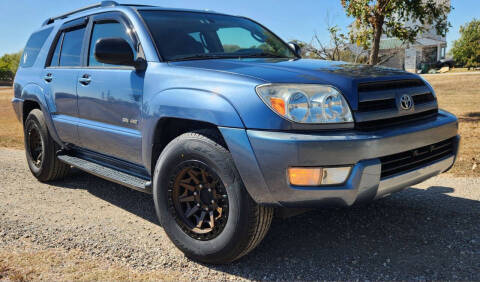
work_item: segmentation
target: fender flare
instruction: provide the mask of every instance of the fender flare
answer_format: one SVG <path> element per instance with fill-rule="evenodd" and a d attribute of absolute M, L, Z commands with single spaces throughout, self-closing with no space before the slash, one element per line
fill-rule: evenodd
<path fill-rule="evenodd" d="M 144 114 L 142 125 L 142 158 L 146 168 L 152 168 L 151 158 L 153 146 L 155 141 L 157 125 L 161 123 L 162 119 L 171 118 L 185 119 L 195 121 L 206 122 L 218 126 L 240 128 L 244 128 L 244 124 L 235 108 L 223 95 L 215 92 L 191 88 L 170 88 L 157 93 L 146 98 L 143 103 Z"/>
<path fill-rule="evenodd" d="M 59 137 L 56 131 L 45 97 L 43 88 L 38 85 L 39 84 L 29 83 L 23 87 L 21 94 L 21 100 L 23 101 L 21 105 L 21 114 L 22 118 L 21 122 L 23 123 L 23 106 L 26 101 L 32 101 L 37 103 L 40 107 L 40 109 L 44 115 L 48 130 L 51 136 L 56 143 L 63 146 L 63 143 Z"/>

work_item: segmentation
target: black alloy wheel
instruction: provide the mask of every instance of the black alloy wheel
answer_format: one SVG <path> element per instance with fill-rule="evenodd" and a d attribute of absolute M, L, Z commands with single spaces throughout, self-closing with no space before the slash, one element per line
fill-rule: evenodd
<path fill-rule="evenodd" d="M 172 177 L 169 192 L 169 205 L 172 213 L 176 215 L 176 219 L 178 223 L 187 234 L 193 238 L 200 240 L 210 240 L 216 237 L 223 231 L 228 219 L 228 196 L 224 186 L 218 175 L 201 162 L 195 161 L 188 161 L 180 164 Z"/>
<path fill-rule="evenodd" d="M 41 167 L 42 162 L 44 157 L 44 147 L 43 142 L 38 127 L 34 125 L 28 129 L 27 135 L 26 137 L 28 141 L 27 140 L 28 149 L 27 151 L 33 164 L 38 168 Z"/>
<path fill-rule="evenodd" d="M 196 131 L 185 133 L 172 140 L 163 150 L 156 162 L 153 178 L 153 196 L 156 212 L 161 225 L 172 242 L 190 258 L 206 263 L 224 264 L 238 259 L 252 251 L 264 238 L 270 226 L 273 215 L 273 208 L 257 204 L 248 193 L 237 170 L 233 159 L 220 133 L 214 129 L 201 129 Z"/>

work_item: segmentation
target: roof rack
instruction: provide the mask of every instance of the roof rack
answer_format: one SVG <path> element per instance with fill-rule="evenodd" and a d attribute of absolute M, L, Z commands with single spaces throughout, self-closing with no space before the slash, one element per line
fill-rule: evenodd
<path fill-rule="evenodd" d="M 149 6 L 151 5 L 130 4 L 120 4 L 115 1 L 102 1 L 102 2 L 88 6 L 69 12 L 55 17 L 49 18 L 41 25 L 44 26 L 52 23 L 56 20 L 60 19 L 64 19 L 71 15 L 88 10 L 101 7 L 105 7 L 126 6 Z"/>

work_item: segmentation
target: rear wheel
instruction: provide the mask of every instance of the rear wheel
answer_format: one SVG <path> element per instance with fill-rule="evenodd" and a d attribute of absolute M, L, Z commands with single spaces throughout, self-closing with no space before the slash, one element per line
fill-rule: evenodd
<path fill-rule="evenodd" d="M 256 204 L 247 192 L 234 165 L 231 155 L 222 143 L 217 133 L 212 130 L 202 130 L 181 135 L 168 144 L 158 159 L 154 175 L 154 198 L 156 210 L 161 224 L 174 244 L 189 257 L 207 263 L 227 263 L 235 260 L 245 255 L 256 247 L 267 233 L 273 216 L 273 209 Z"/>
<path fill-rule="evenodd" d="M 60 148 L 53 140 L 50 135 L 42 112 L 38 109 L 34 109 L 29 114 L 26 119 L 24 127 L 24 139 L 26 156 L 28 165 L 33 175 L 39 180 L 43 182 L 55 180 L 62 178 L 68 174 L 70 167 L 56 158 L 56 151 Z"/>

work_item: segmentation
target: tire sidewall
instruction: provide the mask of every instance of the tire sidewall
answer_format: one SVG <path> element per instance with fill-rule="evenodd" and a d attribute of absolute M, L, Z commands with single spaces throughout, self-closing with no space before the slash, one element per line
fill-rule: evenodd
<path fill-rule="evenodd" d="M 155 208 L 161 224 L 169 237 L 186 255 L 205 262 L 218 261 L 219 257 L 225 257 L 228 261 L 229 253 L 234 253 L 240 241 L 248 236 L 248 229 L 244 228 L 248 222 L 248 196 L 229 153 L 218 145 L 196 138 L 177 138 L 166 147 L 159 158 L 155 169 L 153 185 Z M 207 241 L 196 240 L 185 233 L 178 224 L 169 208 L 168 197 L 169 182 L 178 164 L 191 160 L 195 160 L 204 163 L 219 176 L 224 185 L 227 192 L 229 203 L 229 211 L 227 223 L 222 232 L 216 237 Z"/>
<path fill-rule="evenodd" d="M 42 112 L 38 110 L 32 110 L 28 116 L 25 122 L 24 131 L 24 140 L 26 156 L 28 165 L 32 173 L 37 178 L 42 181 L 48 172 L 48 169 L 51 164 L 51 157 L 55 152 L 50 143 L 48 133 Z M 43 159 L 39 167 L 35 166 L 31 157 L 28 132 L 35 126 L 39 133 L 43 148 Z"/>

